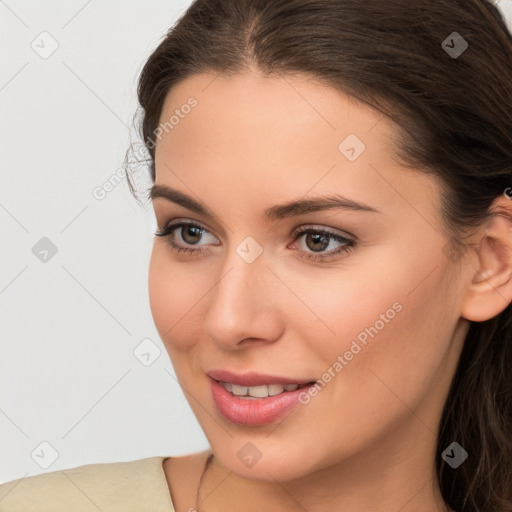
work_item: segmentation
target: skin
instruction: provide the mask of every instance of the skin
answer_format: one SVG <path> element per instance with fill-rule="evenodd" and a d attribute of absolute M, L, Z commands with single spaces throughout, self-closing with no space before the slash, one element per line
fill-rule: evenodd
<path fill-rule="evenodd" d="M 266 77 L 253 69 L 230 77 L 209 73 L 192 76 L 169 91 L 160 117 L 163 123 L 193 95 L 199 104 L 156 144 L 156 183 L 178 189 L 214 211 L 217 221 L 162 198 L 152 200 L 158 228 L 178 219 L 197 222 L 206 230 L 195 245 L 178 227 L 170 237 L 181 247 L 207 248 L 200 256 L 174 252 L 165 237 L 155 237 L 149 272 L 149 295 L 153 317 L 182 388 L 216 456 L 202 483 L 200 511 L 262 511 L 428 512 L 448 510 L 440 495 L 434 469 L 438 425 L 470 321 L 480 321 L 498 315 L 512 298 L 509 220 L 500 214 L 471 236 L 472 248 L 461 261 L 448 258 L 440 210 L 440 184 L 436 178 L 398 165 L 391 140 L 396 128 L 380 114 L 334 89 L 299 75 Z M 213 402 L 206 372 L 217 367 L 240 373 L 251 371 L 311 380 L 320 379 L 363 329 L 372 326 L 397 301 L 403 307 L 307 405 L 299 405 L 285 418 L 261 427 L 238 426 L 221 417 Z M 207 452 L 166 459 L 164 469 L 177 512 L 196 506 L 196 491 Z M 380 213 L 331 209 L 275 221 L 263 219 L 263 211 L 270 206 L 335 192 L 378 209 Z M 352 250 L 315 262 L 299 255 L 318 254 L 306 235 L 290 236 L 294 229 L 303 225 L 355 237 L 357 244 Z M 366 150 L 352 163 L 337 148 L 351 132 L 364 142 Z M 264 250 L 250 265 L 236 253 L 236 247 L 250 235 Z M 250 441 L 263 454 L 253 467 L 246 467 L 236 453 Z M 329 238 L 329 246 L 316 250 L 325 255 L 343 245 Z M 511 201 L 503 196 L 496 203 L 509 216 Z"/>

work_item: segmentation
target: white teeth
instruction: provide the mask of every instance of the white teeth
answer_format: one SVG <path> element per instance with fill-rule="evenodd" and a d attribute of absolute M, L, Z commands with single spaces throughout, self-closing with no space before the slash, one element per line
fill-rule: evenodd
<path fill-rule="evenodd" d="M 232 384 L 232 390 L 231 390 L 233 394 L 240 396 L 246 395 L 248 390 L 248 387 L 236 385 L 237 384 Z"/>
<path fill-rule="evenodd" d="M 248 395 L 253 397 L 260 398 L 268 397 L 268 386 L 266 385 L 261 385 L 259 386 L 254 386 L 248 387 Z"/>
<path fill-rule="evenodd" d="M 284 390 L 284 386 L 279 384 L 272 384 L 268 386 L 268 394 L 269 396 L 273 396 L 282 393 Z"/>
<path fill-rule="evenodd" d="M 285 391 L 294 391 L 299 388 L 299 384 L 287 384 L 283 385 L 279 384 L 262 385 L 256 386 L 240 386 L 235 384 L 224 382 L 220 382 L 228 391 L 237 396 L 247 398 L 251 397 L 254 398 L 264 398 L 270 396 L 274 396 L 284 392 Z"/>

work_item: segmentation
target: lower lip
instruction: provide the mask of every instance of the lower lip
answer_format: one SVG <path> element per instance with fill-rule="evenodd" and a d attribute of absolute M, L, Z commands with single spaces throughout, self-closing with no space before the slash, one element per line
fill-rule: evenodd
<path fill-rule="evenodd" d="M 263 398 L 251 399 L 242 398 L 233 395 L 220 383 L 213 379 L 209 378 L 214 403 L 221 414 L 228 420 L 239 425 L 254 426 L 261 426 L 276 420 L 283 416 L 299 404 L 299 397 L 300 393 L 307 392 L 309 387 L 313 384 L 300 388 L 294 391 L 284 392 L 280 394 Z"/>

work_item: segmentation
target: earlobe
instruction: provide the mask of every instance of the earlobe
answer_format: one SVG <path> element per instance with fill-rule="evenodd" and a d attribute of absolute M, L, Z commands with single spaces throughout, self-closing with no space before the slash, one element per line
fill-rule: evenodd
<path fill-rule="evenodd" d="M 474 249 L 478 255 L 477 264 L 469 263 L 472 267 L 470 274 L 471 279 L 462 306 L 461 316 L 468 320 L 478 322 L 490 319 L 501 313 L 512 300 L 512 202 L 508 197 L 502 196 L 496 200 L 491 211 L 495 214 L 487 220 L 480 231 L 480 242 Z"/>

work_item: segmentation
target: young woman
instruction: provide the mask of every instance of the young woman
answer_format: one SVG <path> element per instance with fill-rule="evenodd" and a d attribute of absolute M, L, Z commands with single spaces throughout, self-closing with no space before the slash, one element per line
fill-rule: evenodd
<path fill-rule="evenodd" d="M 89 465 L 14 481 L 0 486 L 0 510 L 239 511 L 512 512 L 512 120 L 512 37 L 495 5 L 483 0 L 196 0 L 145 63 L 138 89 L 143 114 L 141 130 L 154 186 L 149 190 L 158 226 L 149 269 L 149 293 L 153 317 L 187 399 L 209 441 L 212 450 L 180 457 L 165 456 L 127 462 Z"/>

